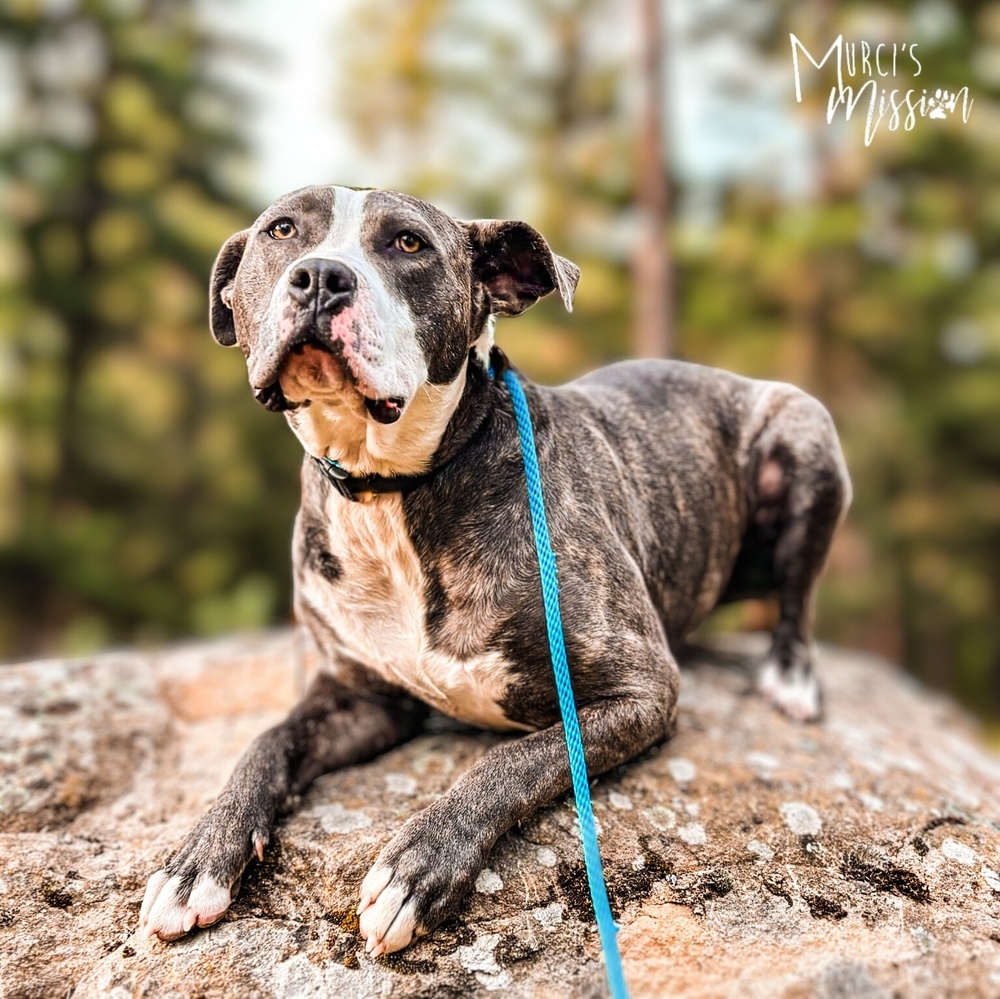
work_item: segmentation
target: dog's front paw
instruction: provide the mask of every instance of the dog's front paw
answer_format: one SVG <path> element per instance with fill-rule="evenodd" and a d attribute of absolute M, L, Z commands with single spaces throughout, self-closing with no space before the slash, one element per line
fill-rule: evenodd
<path fill-rule="evenodd" d="M 140 914 L 140 930 L 147 936 L 156 936 L 165 941 L 176 940 L 196 926 L 207 927 L 218 921 L 228 908 L 233 896 L 232 888 L 208 876 L 193 872 L 193 883 L 187 871 L 172 876 L 167 869 L 161 869 L 152 875 L 148 882 Z"/>
<path fill-rule="evenodd" d="M 217 922 L 227 910 L 238 889 L 240 877 L 255 852 L 260 860 L 269 837 L 266 824 L 250 820 L 220 801 L 201 819 L 184 844 L 163 869 L 154 873 L 148 881 L 140 912 L 139 929 L 147 937 L 156 936 L 165 941 L 177 939 L 196 926 L 205 927 Z"/>
<path fill-rule="evenodd" d="M 366 949 L 373 957 L 402 949 L 437 926 L 470 889 L 485 860 L 480 849 L 437 809 L 432 806 L 408 821 L 392 841 L 384 848 L 363 882 L 359 907 L 361 935 L 367 939 Z"/>

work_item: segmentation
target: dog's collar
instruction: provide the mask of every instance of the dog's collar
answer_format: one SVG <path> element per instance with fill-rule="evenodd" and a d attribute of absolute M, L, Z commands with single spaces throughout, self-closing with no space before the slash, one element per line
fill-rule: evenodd
<path fill-rule="evenodd" d="M 321 473 L 340 494 L 351 501 L 358 501 L 365 493 L 378 494 L 398 492 L 405 494 L 415 488 L 431 480 L 450 458 L 421 474 L 383 476 L 375 474 L 360 476 L 353 475 L 336 460 L 331 458 L 313 456 L 313 460 Z M 490 378 L 502 385 L 502 375 L 509 365 L 508 359 L 500 348 L 493 344 L 489 355 L 488 372 Z"/>
<path fill-rule="evenodd" d="M 436 468 L 422 474 L 385 476 L 374 474 L 359 476 L 352 475 L 335 459 L 314 457 L 314 461 L 323 475 L 340 494 L 352 501 L 358 501 L 360 496 L 365 493 L 378 494 L 396 492 L 405 493 L 431 479 L 436 472 Z"/>

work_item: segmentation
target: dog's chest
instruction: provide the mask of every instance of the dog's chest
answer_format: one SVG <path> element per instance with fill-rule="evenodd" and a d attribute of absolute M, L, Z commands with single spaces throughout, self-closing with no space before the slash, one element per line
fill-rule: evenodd
<path fill-rule="evenodd" d="M 307 605 L 324 620 L 340 652 L 450 716 L 485 727 L 508 729 L 522 727 L 508 719 L 499 705 L 510 683 L 510 667 L 500 652 L 472 648 L 460 658 L 434 646 L 427 630 L 427 579 L 407 531 L 400 495 L 384 494 L 367 503 L 346 503 L 339 497 L 332 497 L 319 524 L 304 531 L 300 522 L 296 545 L 301 559 L 295 580 Z M 463 621 L 449 621 L 449 630 L 462 629 Z M 475 620 L 466 622 L 470 634 L 477 631 Z"/>

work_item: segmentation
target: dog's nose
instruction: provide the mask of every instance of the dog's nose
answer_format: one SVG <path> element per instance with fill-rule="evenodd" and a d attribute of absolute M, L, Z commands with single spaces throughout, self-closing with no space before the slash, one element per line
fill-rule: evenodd
<path fill-rule="evenodd" d="M 346 265 L 338 261 L 312 257 L 294 268 L 289 276 L 289 294 L 299 305 L 315 307 L 320 311 L 334 314 L 352 303 L 357 287 L 356 274 Z"/>

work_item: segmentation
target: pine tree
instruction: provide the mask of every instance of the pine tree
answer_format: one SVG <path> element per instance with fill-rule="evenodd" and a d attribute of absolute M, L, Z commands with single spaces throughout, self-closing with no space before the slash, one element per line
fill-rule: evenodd
<path fill-rule="evenodd" d="M 0 422 L 5 458 L 0 480 L 0 646 L 7 654 L 40 647 L 89 648 L 108 641 L 217 630 L 231 625 L 263 623 L 286 604 L 287 530 L 266 528 L 279 511 L 288 524 L 294 504 L 296 450 L 277 440 L 286 428 L 254 411 L 238 359 L 218 349 L 207 333 L 205 288 L 213 256 L 224 239 L 255 214 L 232 190 L 243 147 L 236 126 L 244 112 L 240 98 L 211 77 L 210 68 L 222 49 L 200 26 L 192 3 L 148 0 L 128 5 L 94 0 L 76 5 L 9 4 L 0 15 L 0 33 L 14 58 L 15 117 L 0 146 L 0 175 L 7 222 L 0 232 L 0 371 L 5 399 Z"/>

